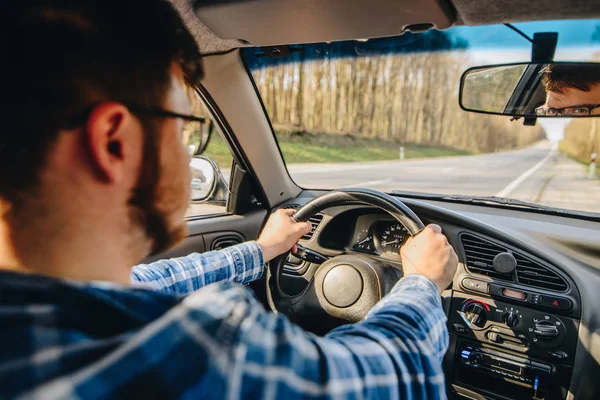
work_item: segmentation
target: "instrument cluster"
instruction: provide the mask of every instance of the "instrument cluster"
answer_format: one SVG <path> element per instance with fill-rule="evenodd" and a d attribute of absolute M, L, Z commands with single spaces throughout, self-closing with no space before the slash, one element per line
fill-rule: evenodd
<path fill-rule="evenodd" d="M 358 223 L 351 247 L 352 251 L 376 255 L 399 256 L 400 247 L 409 239 L 410 235 L 405 227 L 397 221 L 393 220 L 378 220 L 368 225 Z"/>

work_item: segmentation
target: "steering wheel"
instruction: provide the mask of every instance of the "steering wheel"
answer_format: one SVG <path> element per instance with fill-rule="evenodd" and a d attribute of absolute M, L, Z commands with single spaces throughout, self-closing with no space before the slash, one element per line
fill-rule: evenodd
<path fill-rule="evenodd" d="M 273 311 L 285 314 L 293 321 L 309 330 L 315 331 L 315 323 L 319 320 L 320 331 L 326 331 L 342 324 L 362 320 L 368 312 L 394 285 L 402 277 L 402 271 L 373 256 L 346 254 L 331 258 L 321 264 L 308 284 L 299 294 L 291 295 L 285 293 L 281 286 L 281 275 L 289 252 L 275 258 L 267 266 L 267 300 Z M 412 237 L 423 231 L 424 223 L 405 204 L 396 198 L 378 191 L 367 189 L 348 189 L 331 192 L 312 200 L 297 210 L 293 218 L 299 222 L 306 221 L 317 213 L 331 207 L 346 205 L 363 205 L 376 207 L 388 213 L 404 226 Z"/>

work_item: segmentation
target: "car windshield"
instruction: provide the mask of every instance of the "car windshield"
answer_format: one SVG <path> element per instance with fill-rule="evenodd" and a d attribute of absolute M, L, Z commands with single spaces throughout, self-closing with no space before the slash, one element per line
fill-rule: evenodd
<path fill-rule="evenodd" d="M 332 189 L 348 187 L 366 187 L 389 192 L 413 192 L 438 195 L 455 195 L 472 200 L 476 198 L 511 203 L 508 199 L 560 209 L 600 213 L 600 174 L 591 162 L 600 145 L 600 125 L 596 118 L 574 119 L 515 118 L 466 112 L 458 106 L 460 77 L 467 68 L 480 65 L 531 61 L 532 44 L 517 32 L 504 25 L 474 27 L 456 27 L 443 31 L 431 30 L 424 33 L 409 33 L 391 38 L 260 48 L 245 48 L 242 56 L 264 104 L 291 177 L 300 186 L 307 189 Z M 581 61 L 600 60 L 600 20 L 521 22 L 513 25 L 531 38 L 536 32 L 559 32 L 554 61 Z M 514 74 L 507 74 L 506 82 L 498 82 L 498 92 L 514 86 Z"/>

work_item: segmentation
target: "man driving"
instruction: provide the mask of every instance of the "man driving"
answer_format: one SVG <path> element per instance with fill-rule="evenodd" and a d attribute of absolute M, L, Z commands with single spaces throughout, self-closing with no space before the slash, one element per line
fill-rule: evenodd
<path fill-rule="evenodd" d="M 546 92 L 546 101 L 543 106 L 536 108 L 536 114 L 540 116 L 561 116 L 570 117 L 600 115 L 600 67 L 596 64 L 570 64 L 559 64 L 549 65 L 542 70 L 542 83 Z"/>
<path fill-rule="evenodd" d="M 387 296 L 374 307 L 363 321 L 338 328 L 321 337 L 305 332 L 280 314 L 268 313 L 243 284 L 261 278 L 264 263 L 291 249 L 311 228 L 309 223 L 296 223 L 290 210 L 274 212 L 256 241 L 213 252 L 131 267 L 147 256 L 168 249 L 187 235 L 183 216 L 188 204 L 190 186 L 189 157 L 180 137 L 185 121 L 192 118 L 185 88 L 197 86 L 203 74 L 197 45 L 172 6 L 164 0 L 32 0 L 2 4 L 2 34 L 4 91 L 2 139 L 0 151 L 0 398 L 397 398 L 430 399 L 445 398 L 445 385 L 441 362 L 449 342 L 440 293 L 450 283 L 457 266 L 457 256 L 437 225 L 430 225 L 404 245 L 401 252 L 404 275 Z"/>

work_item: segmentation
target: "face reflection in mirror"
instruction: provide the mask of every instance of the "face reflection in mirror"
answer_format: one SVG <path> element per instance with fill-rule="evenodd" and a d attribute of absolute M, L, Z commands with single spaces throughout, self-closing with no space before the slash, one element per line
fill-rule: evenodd
<path fill-rule="evenodd" d="M 600 116 L 600 63 L 522 63 L 473 68 L 465 72 L 462 81 L 460 102 L 464 110 L 471 111 L 516 116 L 561 117 L 577 117 Z"/>
<path fill-rule="evenodd" d="M 191 182 L 191 196 L 192 200 L 201 200 L 207 197 L 214 183 L 215 175 L 215 170 L 210 162 L 201 158 L 192 158 L 190 162 L 190 167 L 192 179 Z"/>
<path fill-rule="evenodd" d="M 590 68 L 565 65 L 548 66 L 543 72 L 543 83 L 546 90 L 546 101 L 543 108 L 547 113 L 554 114 L 562 113 L 575 116 L 580 115 L 600 115 L 600 68 Z"/>
<path fill-rule="evenodd" d="M 600 84 L 596 84 L 591 87 L 589 91 L 584 91 L 577 89 L 568 88 L 563 90 L 563 93 L 547 92 L 547 96 L 545 106 L 552 109 L 567 109 L 567 115 L 586 115 L 591 112 L 591 115 L 600 115 Z"/>

